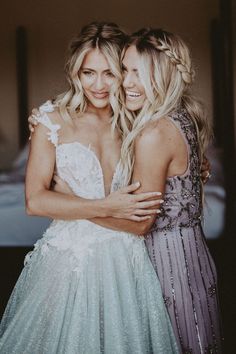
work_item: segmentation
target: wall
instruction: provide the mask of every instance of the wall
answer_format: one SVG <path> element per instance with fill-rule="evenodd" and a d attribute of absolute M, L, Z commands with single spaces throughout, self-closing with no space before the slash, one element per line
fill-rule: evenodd
<path fill-rule="evenodd" d="M 210 46 L 209 40 L 210 34 L 210 20 L 218 15 L 218 0 L 148 0 L 144 1 L 126 0 L 102 0 L 93 3 L 85 1 L 71 0 L 64 1 L 60 0 L 53 0 L 49 1 L 41 0 L 28 1 L 24 0 L 20 1 L 14 0 L 0 5 L 1 20 L 0 25 L 0 102 L 1 106 L 0 115 L 0 169 L 9 167 L 18 150 L 18 131 L 15 52 L 15 28 L 20 25 L 25 26 L 28 32 L 29 50 L 29 111 L 33 107 L 37 106 L 51 96 L 61 91 L 64 86 L 63 69 L 65 52 L 69 39 L 78 32 L 81 26 L 93 20 L 108 20 L 116 22 L 126 29 L 132 31 L 146 25 L 161 27 L 179 34 L 189 43 L 192 51 L 197 72 L 195 89 L 204 100 L 209 110 L 210 118 L 212 111 Z"/>

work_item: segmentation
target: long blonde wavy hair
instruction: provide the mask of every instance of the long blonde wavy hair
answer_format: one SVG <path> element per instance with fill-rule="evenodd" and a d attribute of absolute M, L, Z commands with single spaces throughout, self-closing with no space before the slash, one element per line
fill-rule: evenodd
<path fill-rule="evenodd" d="M 121 155 L 121 159 L 123 167 L 123 179 L 127 184 L 131 181 L 134 163 L 134 145 L 135 139 L 142 130 L 147 122 L 160 119 L 181 108 L 185 108 L 196 126 L 199 144 L 199 153 L 201 160 L 211 134 L 211 130 L 201 105 L 193 96 L 190 89 L 194 79 L 194 72 L 192 65 L 189 49 L 180 37 L 176 35 L 160 29 L 156 29 L 144 28 L 133 34 L 130 39 L 124 50 L 123 55 L 128 47 L 134 45 L 140 57 L 140 64 L 138 70 L 140 79 L 145 91 L 146 99 L 140 111 L 134 115 L 133 129 L 125 138 L 122 146 Z"/>
<path fill-rule="evenodd" d="M 121 70 L 121 53 L 127 41 L 127 35 L 116 24 L 107 22 L 93 22 L 85 26 L 84 26 L 78 36 L 70 42 L 68 57 L 65 67 L 66 76 L 69 86 L 66 92 L 57 96 L 54 101 L 58 108 L 64 120 L 70 123 L 75 115 L 86 111 L 88 102 L 83 90 L 79 76 L 79 72 L 86 54 L 93 49 L 99 49 L 106 58 L 109 64 L 112 73 L 116 79 L 110 93 L 110 101 L 112 112 L 111 122 L 113 129 L 118 128 L 122 134 L 126 135 L 130 131 L 131 123 L 128 122 L 121 100 L 123 100 L 123 96 L 121 92 L 122 75 Z"/>

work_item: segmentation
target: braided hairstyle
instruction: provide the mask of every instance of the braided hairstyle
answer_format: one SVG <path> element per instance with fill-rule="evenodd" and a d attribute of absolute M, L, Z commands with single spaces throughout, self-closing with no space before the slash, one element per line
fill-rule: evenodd
<path fill-rule="evenodd" d="M 125 131 L 127 133 L 130 129 L 130 124 L 124 114 L 119 101 L 121 96 L 120 89 L 122 81 L 121 66 L 121 53 L 126 43 L 128 38 L 127 34 L 120 29 L 116 24 L 108 22 L 92 22 L 82 28 L 78 36 L 71 41 L 68 52 L 68 58 L 65 67 L 66 76 L 69 86 L 66 92 L 57 96 L 54 102 L 58 107 L 61 114 L 65 121 L 71 123 L 76 114 L 85 112 L 87 107 L 87 99 L 83 92 L 83 88 L 80 81 L 79 74 L 83 61 L 87 53 L 94 49 L 99 49 L 106 58 L 108 62 L 112 72 L 116 79 L 116 82 L 110 95 L 110 102 L 113 113 L 112 120 L 112 126 L 115 130 L 117 126 L 121 132 Z"/>
<path fill-rule="evenodd" d="M 132 131 L 128 135 L 123 142 L 121 158 L 123 166 L 124 178 L 127 182 L 131 180 L 134 162 L 133 148 L 135 139 L 144 127 L 147 122 L 159 119 L 181 108 L 185 108 L 188 112 L 196 127 L 198 135 L 200 157 L 201 159 L 210 137 L 210 127 L 203 112 L 202 106 L 192 95 L 190 89 L 194 79 L 194 72 L 192 65 L 189 49 L 180 37 L 176 35 L 160 29 L 143 28 L 131 36 L 129 41 L 124 50 L 123 55 L 128 47 L 135 46 L 139 56 L 139 67 L 138 69 L 140 80 L 145 90 L 146 98 L 142 108 L 135 117 Z"/>
<path fill-rule="evenodd" d="M 182 76 L 182 80 L 187 84 L 191 84 L 193 80 L 194 75 L 194 71 L 191 67 L 191 62 L 189 57 L 185 55 L 185 58 L 180 56 L 181 53 L 177 53 L 174 47 L 177 43 L 176 39 L 178 38 L 179 46 L 180 46 L 179 50 L 180 52 L 182 48 L 183 55 L 184 51 L 184 44 L 180 38 L 176 37 L 170 33 L 159 30 L 157 31 L 153 30 L 150 37 L 150 41 L 156 49 L 168 56 L 172 64 L 176 66 L 177 70 L 179 71 Z M 159 34 L 159 39 L 155 40 L 157 34 Z M 176 45 L 177 49 L 179 47 Z"/>

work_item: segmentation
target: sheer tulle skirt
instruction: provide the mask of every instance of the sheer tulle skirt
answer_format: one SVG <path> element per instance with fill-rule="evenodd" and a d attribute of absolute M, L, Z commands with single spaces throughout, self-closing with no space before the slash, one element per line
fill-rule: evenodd
<path fill-rule="evenodd" d="M 43 238 L 37 243 L 33 252 L 26 257 L 26 264 L 12 293 L 1 324 L 1 331 L 0 352 L 6 354 L 20 353 L 29 354 L 83 354 L 108 353 L 106 354 L 161 353 L 165 354 L 178 352 L 175 339 L 166 309 L 163 300 L 159 282 L 149 259 L 143 240 L 131 235 L 112 231 L 99 227 L 90 227 L 90 222 L 56 222 L 48 230 Z M 81 227 L 84 231 L 89 226 L 90 234 L 81 234 Z"/>

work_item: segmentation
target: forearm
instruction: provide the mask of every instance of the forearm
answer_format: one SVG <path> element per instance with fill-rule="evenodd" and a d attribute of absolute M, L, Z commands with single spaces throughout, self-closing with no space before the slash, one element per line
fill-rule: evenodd
<path fill-rule="evenodd" d="M 146 221 L 142 221 L 140 222 L 123 219 L 121 219 L 110 217 L 97 217 L 90 220 L 91 221 L 101 226 L 117 231 L 122 231 L 132 233 L 138 235 L 144 235 L 149 232 L 156 218 L 151 216 L 150 220 Z"/>
<path fill-rule="evenodd" d="M 105 199 L 101 199 L 93 200 L 85 199 L 77 196 L 64 194 L 48 190 L 43 190 L 36 193 L 26 197 L 26 210 L 29 215 L 43 216 L 55 219 L 73 220 L 78 219 L 90 219 L 96 217 L 105 217 L 109 215 L 109 209 L 106 203 Z"/>

